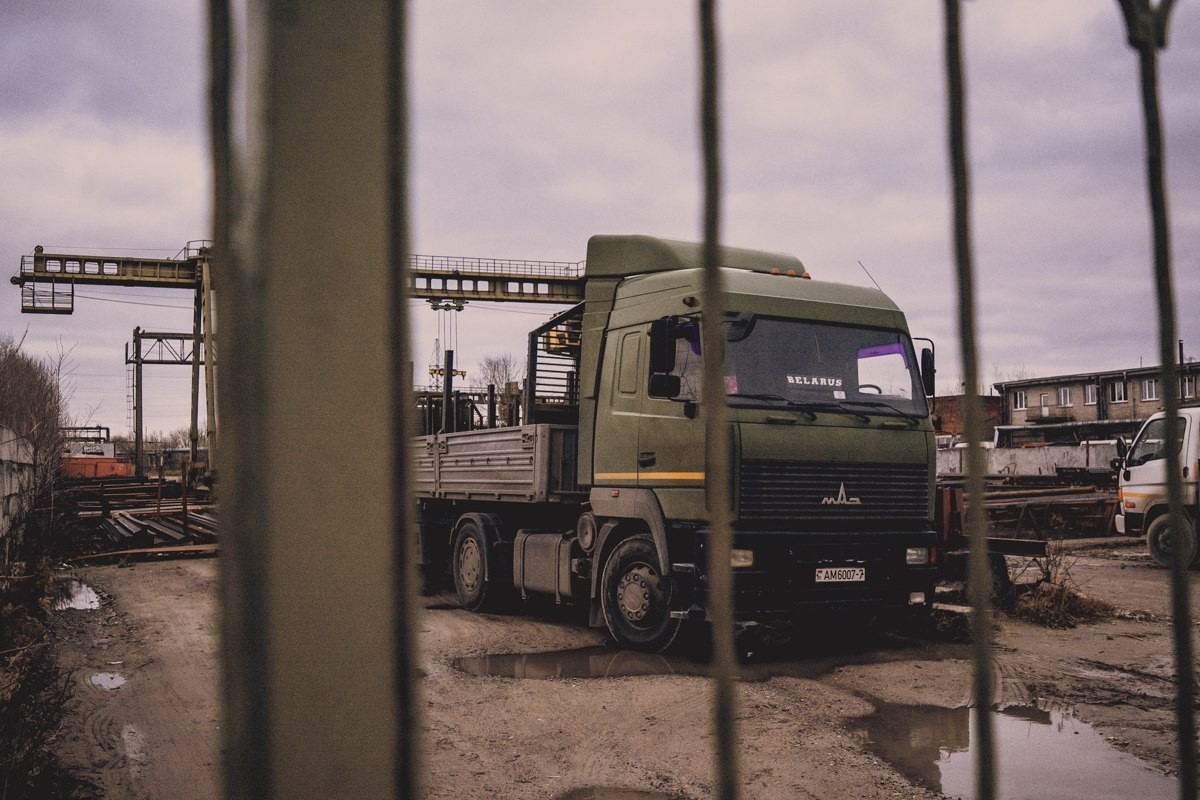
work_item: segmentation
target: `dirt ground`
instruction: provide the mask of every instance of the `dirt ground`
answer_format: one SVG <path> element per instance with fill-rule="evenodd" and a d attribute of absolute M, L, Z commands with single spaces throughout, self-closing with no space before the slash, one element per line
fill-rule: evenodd
<path fill-rule="evenodd" d="M 710 687 L 695 656 L 649 657 L 604 648 L 602 635 L 558 614 L 476 615 L 455 608 L 449 595 L 427 598 L 423 624 L 428 798 L 712 797 L 713 787 Z M 65 765 L 99 787 L 105 797 L 198 800 L 218 797 L 219 727 L 214 600 L 218 558 L 91 567 L 75 572 L 99 592 L 101 608 L 65 612 L 57 628 L 59 660 L 76 688 L 71 712 L 58 737 L 58 752 Z M 968 704 L 971 677 L 966 644 L 888 633 L 846 637 L 808 632 L 782 650 L 759 643 L 739 686 L 739 741 L 744 796 L 758 798 L 941 797 L 936 769 L 897 769 L 885 756 L 872 722 L 907 709 L 961 709 Z M 993 656 L 999 705 L 1064 711 L 1070 720 L 1091 725 L 1112 748 L 1113 758 L 1130 753 L 1156 771 L 1168 774 L 1174 761 L 1173 678 L 1167 571 L 1155 567 L 1130 540 L 1072 553 L 1070 572 L 1087 594 L 1119 607 L 1116 618 L 1057 631 L 1002 617 Z M 596 787 L 619 787 L 653 794 L 608 795 Z M 919 734 L 905 727 L 906 748 L 920 749 Z M 969 737 L 964 715 L 951 739 Z M 932 741 L 930 763 L 946 745 Z M 1200 595 L 1193 576 L 1193 610 Z M 1063 794 L 1047 786 L 1047 798 Z"/>

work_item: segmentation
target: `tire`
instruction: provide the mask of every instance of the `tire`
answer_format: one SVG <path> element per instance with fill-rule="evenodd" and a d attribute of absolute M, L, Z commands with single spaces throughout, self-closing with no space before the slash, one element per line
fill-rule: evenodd
<path fill-rule="evenodd" d="M 648 652 L 662 652 L 670 646 L 679 632 L 683 620 L 670 617 L 671 581 L 659 573 L 657 550 L 649 535 L 637 535 L 619 542 L 605 562 L 600 588 L 603 616 L 610 635 L 621 646 Z"/>
<path fill-rule="evenodd" d="M 499 607 L 511 587 L 503 584 L 508 571 L 502 569 L 496 554 L 490 547 L 479 520 L 469 515 L 460 522 L 452 550 L 451 568 L 455 589 L 462 607 L 470 611 L 492 610 Z"/>
<path fill-rule="evenodd" d="M 1172 566 L 1175 550 L 1177 546 L 1184 550 L 1185 562 L 1190 566 L 1195 565 L 1200 549 L 1197 545 L 1196 528 L 1194 521 L 1185 521 L 1182 537 L 1173 536 L 1169 526 L 1169 518 L 1167 514 L 1161 514 L 1147 528 L 1146 535 L 1148 551 L 1157 563 L 1168 568 Z"/>

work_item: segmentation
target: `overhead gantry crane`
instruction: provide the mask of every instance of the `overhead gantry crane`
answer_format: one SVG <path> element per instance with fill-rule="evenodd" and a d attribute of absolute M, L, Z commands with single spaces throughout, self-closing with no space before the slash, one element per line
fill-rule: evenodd
<path fill-rule="evenodd" d="M 200 240 L 189 242 L 174 258 L 48 253 L 39 245 L 31 255 L 22 255 L 19 273 L 10 280 L 21 289 L 21 313 L 70 314 L 74 312 L 77 285 L 172 288 L 192 291 L 195 299 L 191 354 L 187 359 L 174 359 L 157 363 L 190 363 L 193 369 L 192 392 L 191 457 L 195 464 L 198 439 L 199 379 L 201 365 L 205 367 L 209 460 L 215 463 L 218 412 L 216 403 L 217 357 L 214 300 L 210 266 L 211 241 Z M 583 300 L 583 262 L 567 262 L 418 255 L 409 255 L 408 297 L 438 302 L 495 301 L 572 304 Z M 126 363 L 152 363 L 142 358 L 141 343 L 153 336 L 186 337 L 186 334 L 141 334 L 136 331 L 132 362 L 127 351 Z M 140 386 L 135 388 L 136 453 L 142 453 Z M 136 467 L 141 475 L 140 456 Z"/>
<path fill-rule="evenodd" d="M 206 390 L 209 458 L 216 452 L 217 411 L 215 399 L 216 375 L 215 319 L 209 261 L 211 242 L 201 240 L 188 243 L 175 258 L 47 253 L 41 245 L 35 247 L 33 255 L 22 255 L 19 273 L 11 278 L 11 282 L 21 288 L 21 311 L 25 313 L 48 314 L 72 314 L 75 307 L 75 289 L 77 285 L 103 285 L 146 288 L 151 287 L 191 290 L 194 295 L 193 353 L 199 354 L 202 347 L 208 358 L 191 358 L 192 375 L 191 460 L 195 463 L 198 444 L 199 379 L 201 363 L 206 367 Z M 135 431 L 136 470 L 138 475 L 143 474 L 140 386 L 136 386 Z"/>

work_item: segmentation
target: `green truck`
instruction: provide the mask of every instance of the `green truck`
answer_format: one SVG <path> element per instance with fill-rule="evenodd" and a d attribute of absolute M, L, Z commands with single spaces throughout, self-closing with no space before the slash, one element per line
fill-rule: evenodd
<path fill-rule="evenodd" d="M 707 493 L 725 489 L 734 501 L 734 608 L 738 621 L 789 620 L 837 611 L 928 609 L 936 580 L 934 512 L 935 439 L 927 401 L 933 382 L 932 348 L 916 353 L 901 310 L 879 290 L 812 280 L 795 256 L 723 247 L 720 256 L 728 310 L 717 320 L 706 315 L 701 245 L 642 236 L 593 236 L 588 243 L 582 302 L 531 332 L 523 418 L 520 425 L 430 432 L 414 441 L 422 566 L 451 575 L 461 606 L 478 611 L 512 599 L 542 596 L 586 607 L 590 624 L 603 627 L 621 647 L 660 651 L 669 646 L 685 621 L 708 618 Z M 723 372 L 729 415 L 732 486 L 718 488 L 707 483 L 700 387 L 701 364 Z M 700 325 L 722 326 L 724 354 L 701 353 Z"/>

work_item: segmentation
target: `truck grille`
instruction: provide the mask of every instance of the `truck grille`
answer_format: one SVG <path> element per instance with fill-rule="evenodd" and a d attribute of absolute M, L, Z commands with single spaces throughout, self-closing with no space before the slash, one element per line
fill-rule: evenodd
<path fill-rule="evenodd" d="M 862 464 L 751 460 L 742 463 L 740 475 L 740 520 L 743 525 L 780 527 L 791 530 L 916 530 L 928 525 L 928 472 L 925 464 Z"/>

